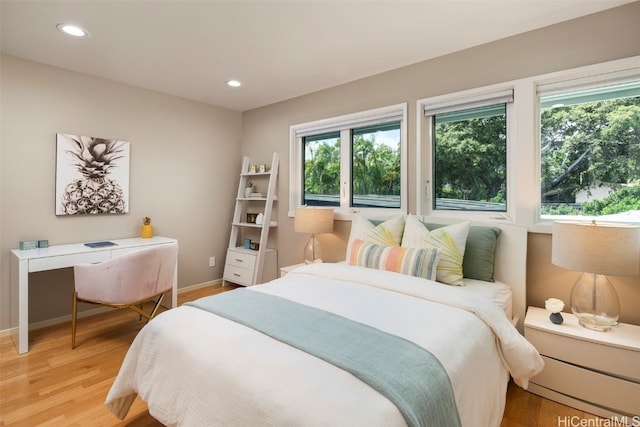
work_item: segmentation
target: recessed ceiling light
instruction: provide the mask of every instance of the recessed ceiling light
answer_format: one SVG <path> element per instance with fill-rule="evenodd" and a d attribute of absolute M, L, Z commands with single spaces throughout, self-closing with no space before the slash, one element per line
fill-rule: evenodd
<path fill-rule="evenodd" d="M 227 80 L 227 85 L 233 87 L 239 87 L 241 86 L 241 82 L 237 80 L 229 80 L 228 82 Z"/>
<path fill-rule="evenodd" d="M 61 23 L 57 25 L 58 30 L 59 30 L 69 35 L 77 37 L 85 37 L 89 35 L 89 33 L 81 27 L 73 24 Z"/>

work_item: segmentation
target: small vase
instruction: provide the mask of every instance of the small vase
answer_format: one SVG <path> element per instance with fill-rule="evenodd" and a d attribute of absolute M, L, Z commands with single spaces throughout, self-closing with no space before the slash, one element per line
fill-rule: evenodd
<path fill-rule="evenodd" d="M 149 238 L 153 237 L 153 226 L 151 225 L 144 225 L 141 227 L 140 236 L 143 238 Z"/>
<path fill-rule="evenodd" d="M 563 318 L 561 314 L 562 313 L 551 313 L 549 317 L 552 323 L 559 325 L 563 323 Z"/>
<path fill-rule="evenodd" d="M 253 187 L 246 187 L 245 190 L 245 197 L 248 198 L 250 197 L 253 192 Z"/>

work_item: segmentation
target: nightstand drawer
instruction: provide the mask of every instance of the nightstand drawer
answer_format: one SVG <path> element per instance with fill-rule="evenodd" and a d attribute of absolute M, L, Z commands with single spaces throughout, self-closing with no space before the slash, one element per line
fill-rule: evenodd
<path fill-rule="evenodd" d="M 542 372 L 531 379 L 533 383 L 572 397 L 589 402 L 596 402 L 599 406 L 630 415 L 636 415 L 640 413 L 640 384 L 612 377 L 565 363 L 548 357 L 543 357 L 545 366 Z"/>
<path fill-rule="evenodd" d="M 635 381 L 640 383 L 640 352 L 618 347 L 614 347 L 601 343 L 592 342 L 531 328 L 526 328 L 525 336 L 536 348 L 541 354 L 547 356 L 574 364 L 579 365 Z"/>
<path fill-rule="evenodd" d="M 236 267 L 249 269 L 253 269 L 255 265 L 257 257 L 256 255 L 235 250 L 228 250 L 225 264 Z"/>
<path fill-rule="evenodd" d="M 226 263 L 224 271 L 224 280 L 232 282 L 237 284 L 249 286 L 253 284 L 253 269 L 248 269 L 241 267 L 234 266 Z"/>

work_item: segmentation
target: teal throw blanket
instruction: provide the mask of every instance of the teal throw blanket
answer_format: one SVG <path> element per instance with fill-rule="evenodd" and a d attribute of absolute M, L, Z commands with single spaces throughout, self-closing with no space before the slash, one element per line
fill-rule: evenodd
<path fill-rule="evenodd" d="M 438 360 L 428 351 L 408 340 L 329 312 L 261 292 L 242 288 L 205 298 L 185 304 L 205 310 L 252 328 L 289 345 L 295 347 L 347 371 L 367 384 L 394 403 L 402 414 L 409 426 L 432 426 L 453 427 L 461 425 L 450 381 L 446 372 Z"/>

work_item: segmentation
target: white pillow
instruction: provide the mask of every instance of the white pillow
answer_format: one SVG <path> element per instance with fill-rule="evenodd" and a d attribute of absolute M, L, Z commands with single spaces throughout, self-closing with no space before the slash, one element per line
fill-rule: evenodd
<path fill-rule="evenodd" d="M 420 247 L 421 243 L 423 243 L 426 237 L 429 233 L 429 231 L 423 223 L 419 221 L 415 215 L 409 214 L 406 219 L 404 231 L 401 243 L 401 246 L 408 247 Z"/>
<path fill-rule="evenodd" d="M 358 215 L 352 222 L 351 230 L 347 250 L 347 257 L 351 252 L 352 243 L 356 240 L 361 240 L 368 243 L 390 246 L 399 246 L 402 240 L 404 227 L 404 215 L 395 217 L 376 225 L 362 215 Z"/>
<path fill-rule="evenodd" d="M 436 280 L 443 283 L 460 286 L 464 285 L 463 278 L 463 271 L 462 267 L 467 237 L 470 225 L 468 221 L 438 228 L 430 231 L 413 215 L 409 215 L 406 220 L 402 242 L 402 246 L 420 248 L 436 247 L 442 249 L 440 260 L 437 267 Z"/>

